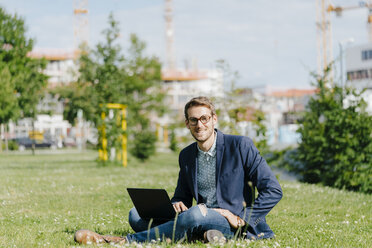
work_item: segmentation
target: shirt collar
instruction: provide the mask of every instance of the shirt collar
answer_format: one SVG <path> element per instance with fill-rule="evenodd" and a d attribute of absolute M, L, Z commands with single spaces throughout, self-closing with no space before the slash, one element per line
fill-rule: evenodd
<path fill-rule="evenodd" d="M 214 132 L 215 136 L 214 142 L 211 148 L 206 152 L 204 152 L 204 151 L 200 149 L 198 145 L 197 146 L 198 151 L 205 155 L 208 155 L 213 157 L 216 153 L 216 143 L 217 137 L 217 133 L 216 131 Z"/>

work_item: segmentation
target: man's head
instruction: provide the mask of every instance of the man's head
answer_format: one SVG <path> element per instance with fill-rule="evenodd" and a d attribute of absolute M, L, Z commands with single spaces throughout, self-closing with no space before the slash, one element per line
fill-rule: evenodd
<path fill-rule="evenodd" d="M 214 137 L 214 127 L 217 122 L 217 118 L 214 106 L 212 102 L 206 97 L 200 96 L 202 97 L 196 97 L 190 100 L 185 106 L 185 123 L 187 127 L 190 131 L 192 135 L 199 143 L 203 143 L 212 140 Z"/>
<path fill-rule="evenodd" d="M 185 118 L 187 121 L 189 116 L 188 114 L 188 110 L 192 107 L 199 106 L 203 106 L 209 108 L 211 112 L 211 115 L 216 115 L 215 108 L 212 102 L 208 98 L 203 96 L 198 96 L 200 97 L 196 97 L 192 98 L 188 103 L 186 103 L 184 110 Z"/>

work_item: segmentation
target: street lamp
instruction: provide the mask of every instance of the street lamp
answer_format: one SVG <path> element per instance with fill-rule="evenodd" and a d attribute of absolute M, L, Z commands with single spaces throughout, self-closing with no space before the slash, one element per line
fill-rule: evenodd
<path fill-rule="evenodd" d="M 350 39 L 343 40 L 338 43 L 339 44 L 340 56 L 340 74 L 341 86 L 343 89 L 344 85 L 344 80 L 343 63 L 343 59 L 344 61 L 343 55 L 344 45 L 346 45 L 350 44 L 354 42 L 354 38 L 348 38 Z"/>

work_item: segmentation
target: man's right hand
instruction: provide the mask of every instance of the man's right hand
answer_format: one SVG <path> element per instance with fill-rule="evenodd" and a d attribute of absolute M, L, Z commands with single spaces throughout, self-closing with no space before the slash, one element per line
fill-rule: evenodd
<path fill-rule="evenodd" d="M 173 206 L 176 212 L 179 213 L 183 212 L 184 211 L 188 210 L 188 209 L 181 200 L 180 202 L 173 203 Z"/>

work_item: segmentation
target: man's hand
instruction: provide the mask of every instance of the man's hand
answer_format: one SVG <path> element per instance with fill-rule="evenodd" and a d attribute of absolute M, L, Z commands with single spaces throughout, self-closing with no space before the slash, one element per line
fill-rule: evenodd
<path fill-rule="evenodd" d="M 216 211 L 226 218 L 231 226 L 236 229 L 240 227 L 245 225 L 245 221 L 238 216 L 235 215 L 228 210 L 226 209 L 222 209 L 214 208 L 212 209 Z"/>
<path fill-rule="evenodd" d="M 181 200 L 180 202 L 173 203 L 173 206 L 176 212 L 179 213 L 183 212 L 184 211 L 188 210 L 188 209 Z"/>

